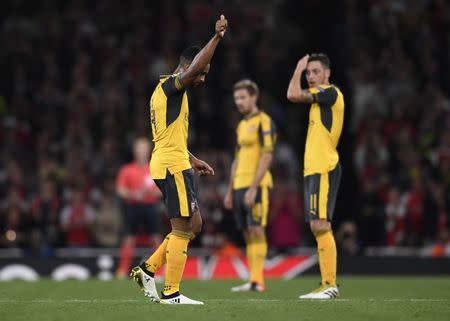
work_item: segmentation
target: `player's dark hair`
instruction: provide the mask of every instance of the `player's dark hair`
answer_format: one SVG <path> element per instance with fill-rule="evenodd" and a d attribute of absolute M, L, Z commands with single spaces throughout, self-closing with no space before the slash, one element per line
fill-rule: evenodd
<path fill-rule="evenodd" d="M 249 79 L 243 79 L 234 84 L 233 88 L 233 92 L 234 91 L 241 89 L 246 89 L 251 96 L 258 95 L 259 95 L 259 89 L 257 84 L 253 81 Z"/>
<path fill-rule="evenodd" d="M 180 57 L 179 64 L 182 65 L 186 64 L 190 64 L 198 53 L 200 52 L 201 48 L 198 46 L 191 46 L 189 47 L 184 49 L 181 54 Z"/>
<path fill-rule="evenodd" d="M 309 56 L 308 63 L 312 61 L 319 61 L 325 68 L 330 69 L 331 65 L 330 59 L 329 58 L 326 54 L 322 53 L 313 53 Z"/>

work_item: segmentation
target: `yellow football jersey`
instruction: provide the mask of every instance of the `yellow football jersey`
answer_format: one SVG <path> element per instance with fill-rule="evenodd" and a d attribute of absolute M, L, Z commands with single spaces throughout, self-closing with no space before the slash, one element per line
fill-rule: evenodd
<path fill-rule="evenodd" d="M 171 76 L 161 76 L 160 80 L 151 97 L 150 104 L 150 118 L 152 130 L 154 146 L 150 163 L 151 176 L 155 179 L 164 179 L 168 170 L 172 174 L 191 168 L 188 151 L 187 144 L 189 124 L 189 109 L 187 92 L 181 85 L 176 74 Z"/>
<path fill-rule="evenodd" d="M 311 104 L 309 115 L 309 124 L 307 134 L 304 158 L 304 176 L 320 173 L 326 173 L 334 169 L 339 161 L 339 156 L 336 148 L 342 131 L 344 116 L 344 100 L 343 95 L 339 89 L 332 85 L 323 85 L 318 87 L 310 88 L 309 91 L 313 94 L 315 102 Z"/>
<path fill-rule="evenodd" d="M 239 123 L 236 131 L 237 135 L 237 146 L 235 159 L 237 164 L 235 175 L 233 178 L 233 188 L 237 189 L 249 187 L 253 183 L 258 167 L 262 152 L 273 151 L 276 140 L 276 128 L 271 118 L 265 112 L 260 112 L 247 119 L 244 119 Z M 273 187 L 271 171 L 267 171 L 259 186 L 268 187 Z"/>

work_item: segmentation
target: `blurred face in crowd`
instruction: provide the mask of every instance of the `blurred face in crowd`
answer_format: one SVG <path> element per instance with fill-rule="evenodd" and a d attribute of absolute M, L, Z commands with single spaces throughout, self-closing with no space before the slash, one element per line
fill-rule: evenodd
<path fill-rule="evenodd" d="M 109 192 L 104 192 L 102 196 L 101 202 L 103 207 L 109 207 L 113 205 L 114 201 L 114 194 L 113 194 Z"/>
<path fill-rule="evenodd" d="M 236 105 L 238 110 L 241 114 L 245 116 L 250 114 L 257 108 L 256 105 L 257 100 L 258 96 L 256 94 L 252 95 L 250 94 L 248 90 L 244 88 L 239 88 L 241 89 L 236 89 L 234 92 L 234 101 Z"/>
<path fill-rule="evenodd" d="M 146 165 L 149 161 L 150 157 L 150 144 L 148 140 L 144 138 L 140 138 L 135 141 L 134 148 L 134 154 L 135 160 L 138 164 L 142 165 Z"/>
<path fill-rule="evenodd" d="M 41 184 L 41 194 L 44 200 L 49 200 L 53 197 L 55 189 L 54 185 L 55 184 L 51 181 L 46 180 L 48 181 L 43 181 Z"/>
<path fill-rule="evenodd" d="M 310 61 L 307 65 L 306 72 L 306 76 L 309 87 L 315 87 L 320 85 L 329 84 L 330 70 L 330 69 L 325 67 L 320 61 Z"/>
<path fill-rule="evenodd" d="M 79 206 L 83 204 L 84 200 L 84 196 L 82 191 L 77 189 L 76 189 L 72 191 L 71 200 L 72 198 L 72 205 L 75 206 Z"/>

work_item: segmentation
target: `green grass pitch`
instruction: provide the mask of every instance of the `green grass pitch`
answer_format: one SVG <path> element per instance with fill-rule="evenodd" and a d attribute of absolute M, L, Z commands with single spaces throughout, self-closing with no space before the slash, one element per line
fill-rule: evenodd
<path fill-rule="evenodd" d="M 77 321 L 108 320 L 194 321 L 206 320 L 211 321 L 236 320 L 254 321 L 323 320 L 331 321 L 372 320 L 414 320 L 450 320 L 450 277 L 343 277 L 339 278 L 341 295 L 339 299 L 331 301 L 309 301 L 297 299 L 299 295 L 317 287 L 318 277 L 303 277 L 290 281 L 268 280 L 266 293 L 230 293 L 230 287 L 239 283 L 234 281 L 185 281 L 182 285 L 183 293 L 195 299 L 205 300 L 206 306 L 171 306 L 149 303 L 131 280 L 119 281 L 70 281 L 58 282 L 47 280 L 35 282 L 25 282 L 21 281 L 0 283 L 0 320 L 6 321 L 21 320 Z"/>

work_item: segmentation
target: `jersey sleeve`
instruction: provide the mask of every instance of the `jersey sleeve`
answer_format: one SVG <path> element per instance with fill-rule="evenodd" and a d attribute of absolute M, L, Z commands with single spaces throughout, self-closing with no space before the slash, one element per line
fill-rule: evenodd
<path fill-rule="evenodd" d="M 322 108 L 326 106 L 331 107 L 335 102 L 337 98 L 337 92 L 336 88 L 332 87 L 327 88 L 323 89 L 319 87 L 318 92 L 314 91 L 314 92 L 309 91 L 313 94 L 314 102 L 319 104 Z"/>
<path fill-rule="evenodd" d="M 234 156 L 236 160 L 239 156 L 240 147 L 239 144 L 236 144 L 234 152 Z"/>
<path fill-rule="evenodd" d="M 167 97 L 174 95 L 184 90 L 183 86 L 180 81 L 179 75 L 175 76 L 170 77 L 161 85 L 164 92 Z"/>
<path fill-rule="evenodd" d="M 274 148 L 276 140 L 276 127 L 274 123 L 270 117 L 263 117 L 262 116 L 259 130 L 259 134 L 260 142 L 262 149 L 263 152 L 272 152 Z"/>
<path fill-rule="evenodd" d="M 236 141 L 236 143 L 234 151 L 234 155 L 235 159 L 238 159 L 239 155 L 240 147 L 239 140 L 239 136 L 240 132 L 241 122 L 240 122 L 237 127 L 235 131 Z"/>

